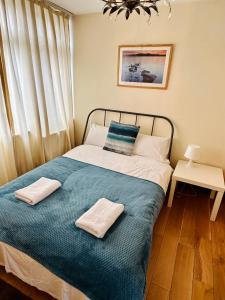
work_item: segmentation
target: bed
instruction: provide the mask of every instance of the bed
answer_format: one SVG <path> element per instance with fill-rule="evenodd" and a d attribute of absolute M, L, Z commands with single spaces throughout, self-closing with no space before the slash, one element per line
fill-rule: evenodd
<path fill-rule="evenodd" d="M 82 300 L 86 299 L 101 300 L 107 299 L 140 300 L 144 298 L 146 272 L 153 227 L 162 206 L 171 176 L 172 170 L 168 162 L 161 162 L 137 155 L 127 156 L 107 151 L 98 146 L 84 144 L 91 118 L 96 113 L 103 118 L 103 124 L 106 125 L 108 115 L 118 115 L 118 122 L 125 116 L 132 117 L 136 125 L 140 118 L 152 119 L 150 133 L 154 133 L 157 120 L 165 121 L 169 125 L 170 133 L 170 141 L 168 155 L 170 159 L 174 129 L 170 120 L 162 116 L 143 114 L 105 109 L 96 109 L 89 114 L 87 119 L 83 137 L 83 144 L 73 149 L 61 157 L 57 158 L 14 180 L 0 189 L 0 265 L 27 283 L 39 289 L 48 293 L 57 299 L 68 300 Z M 123 202 L 125 206 L 125 212 L 110 229 L 101 241 L 74 226 L 74 221 L 101 197 L 105 197 L 115 202 Z M 37 206 L 33 207 L 15 199 L 14 194 L 16 190 L 33 182 L 42 176 L 57 179 L 62 183 L 62 188 Z"/>

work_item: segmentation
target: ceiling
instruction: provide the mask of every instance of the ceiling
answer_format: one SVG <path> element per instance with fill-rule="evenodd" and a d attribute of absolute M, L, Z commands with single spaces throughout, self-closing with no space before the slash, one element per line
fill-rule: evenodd
<path fill-rule="evenodd" d="M 51 2 L 53 2 L 66 9 L 75 14 L 84 14 L 101 12 L 104 4 L 101 0 L 51 0 Z"/>
<path fill-rule="evenodd" d="M 84 14 L 101 12 L 104 5 L 104 2 L 101 0 L 50 0 L 53 2 L 66 9 L 75 14 Z M 207 1 L 205 0 L 174 0 L 175 3 L 183 2 L 202 1 Z"/>

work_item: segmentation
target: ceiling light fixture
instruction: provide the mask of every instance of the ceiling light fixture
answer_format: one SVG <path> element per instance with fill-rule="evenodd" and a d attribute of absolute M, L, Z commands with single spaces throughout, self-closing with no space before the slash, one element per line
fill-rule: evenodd
<path fill-rule="evenodd" d="M 152 11 L 157 12 L 155 13 L 159 14 L 158 5 L 157 7 L 158 3 L 156 2 L 162 2 L 162 0 L 101 0 L 106 3 L 103 9 L 103 14 L 107 13 L 108 11 L 109 15 L 115 14 L 116 12 L 118 16 L 121 12 L 125 11 L 125 15 L 126 19 L 128 19 L 131 13 L 135 11 L 139 16 L 142 10 L 146 13 L 151 17 Z M 164 2 L 166 2 L 169 7 L 169 13 L 171 13 L 171 9 L 170 0 L 164 0 Z"/>

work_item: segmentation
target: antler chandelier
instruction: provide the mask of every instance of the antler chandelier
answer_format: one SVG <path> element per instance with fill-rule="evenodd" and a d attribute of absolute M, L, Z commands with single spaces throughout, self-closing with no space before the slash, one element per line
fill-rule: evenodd
<path fill-rule="evenodd" d="M 141 9 L 150 16 L 151 16 L 152 11 L 154 11 L 158 14 L 159 13 L 157 5 L 157 1 L 158 2 L 162 0 L 120 0 L 122 1 L 116 0 L 101 0 L 106 3 L 103 9 L 103 14 L 109 12 L 109 16 L 117 12 L 118 16 L 121 12 L 125 11 L 125 16 L 127 20 L 133 11 L 140 15 L 141 11 Z M 171 10 L 170 2 L 169 0 L 165 0 L 169 6 L 170 12 Z"/>

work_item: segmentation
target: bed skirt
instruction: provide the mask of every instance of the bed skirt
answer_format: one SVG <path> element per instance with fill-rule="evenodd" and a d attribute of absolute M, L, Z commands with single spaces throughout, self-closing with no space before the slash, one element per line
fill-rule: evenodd
<path fill-rule="evenodd" d="M 36 288 L 49 294 L 53 297 L 60 300 L 88 300 L 90 299 L 80 291 L 67 283 L 49 271 L 47 269 L 27 255 L 16 249 L 4 243 L 0 242 L 0 265 L 4 267 L 7 273 L 11 273 L 26 283 Z"/>

